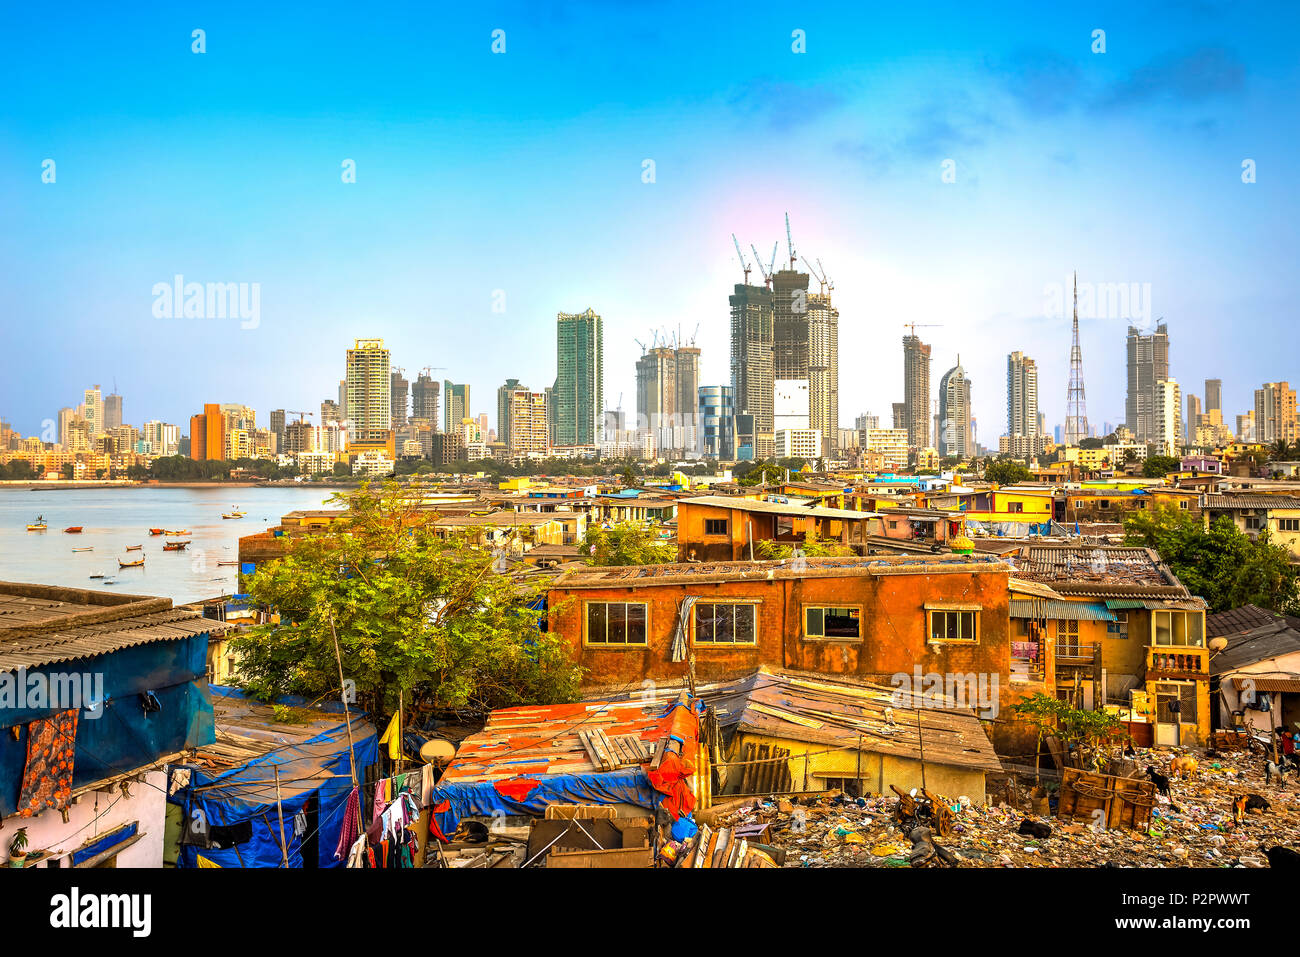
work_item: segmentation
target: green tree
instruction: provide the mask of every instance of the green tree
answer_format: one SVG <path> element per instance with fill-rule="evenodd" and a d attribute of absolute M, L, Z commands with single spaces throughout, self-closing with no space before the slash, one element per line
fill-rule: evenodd
<path fill-rule="evenodd" d="M 263 700 L 291 692 L 313 698 L 339 696 L 340 676 L 334 641 L 337 634 L 344 678 L 355 683 L 358 706 L 380 717 L 394 713 L 402 696 L 407 708 L 487 710 L 516 704 L 565 702 L 576 697 L 580 673 L 557 638 L 537 628 L 543 612 L 532 610 L 540 592 L 497 572 L 495 554 L 460 537 L 445 541 L 434 534 L 429 510 L 419 507 L 423 489 L 389 481 L 378 489 L 365 482 L 357 491 L 336 495 L 332 501 L 348 506 L 348 519 L 290 541 L 285 557 L 260 567 L 246 584 L 252 599 L 279 613 L 279 623 L 256 627 L 232 643 L 239 660 L 238 680 L 242 686 Z"/>
<path fill-rule="evenodd" d="M 1032 474 L 1026 466 L 1014 461 L 1005 460 L 992 462 L 984 470 L 984 479 L 1000 486 L 1012 485 L 1032 480 Z"/>
<path fill-rule="evenodd" d="M 1213 612 L 1250 604 L 1288 613 L 1297 610 L 1297 573 L 1285 548 L 1271 544 L 1265 531 L 1254 541 L 1227 518 L 1221 518 L 1206 529 L 1202 521 L 1182 510 L 1166 506 L 1152 512 L 1135 512 L 1123 521 L 1127 544 L 1153 548 L 1174 573 L 1194 594 L 1204 598 Z"/>
<path fill-rule="evenodd" d="M 1181 465 L 1181 461 L 1178 457 L 1163 455 L 1147 456 L 1143 464 L 1143 475 L 1148 478 L 1162 478 L 1168 473 L 1178 471 Z"/>
<path fill-rule="evenodd" d="M 676 548 L 671 542 L 659 539 L 649 527 L 635 522 L 622 522 L 609 529 L 598 527 L 589 527 L 580 548 L 588 564 L 599 566 L 616 566 L 671 563 L 676 561 Z"/>

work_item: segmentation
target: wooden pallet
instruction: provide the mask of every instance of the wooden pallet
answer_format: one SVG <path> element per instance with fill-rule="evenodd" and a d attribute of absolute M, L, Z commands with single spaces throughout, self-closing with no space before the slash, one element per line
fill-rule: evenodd
<path fill-rule="evenodd" d="M 655 753 L 655 747 L 653 743 L 645 741 L 635 735 L 618 735 L 611 738 L 601 729 L 577 731 L 579 738 L 593 765 L 603 771 L 608 771 L 623 767 L 640 765 L 651 761 Z"/>

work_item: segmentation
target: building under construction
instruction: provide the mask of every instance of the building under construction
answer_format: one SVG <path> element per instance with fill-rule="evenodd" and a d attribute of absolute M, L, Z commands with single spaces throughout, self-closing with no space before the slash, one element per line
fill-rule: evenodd
<path fill-rule="evenodd" d="M 699 366 L 700 350 L 694 346 L 660 345 L 656 336 L 655 345 L 644 352 L 636 364 L 638 432 L 651 434 L 658 453 L 685 454 L 694 450 L 697 439 Z"/>
<path fill-rule="evenodd" d="M 930 435 L 931 418 L 930 407 L 930 376 L 931 346 L 922 342 L 914 333 L 903 336 L 904 358 L 904 418 L 903 427 L 907 429 L 909 448 L 920 450 L 931 446 Z"/>

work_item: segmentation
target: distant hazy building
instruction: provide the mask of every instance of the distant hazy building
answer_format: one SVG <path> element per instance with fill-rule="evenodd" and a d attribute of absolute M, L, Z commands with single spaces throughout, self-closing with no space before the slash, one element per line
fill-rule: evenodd
<path fill-rule="evenodd" d="M 382 441 L 392 429 L 390 355 L 382 339 L 356 339 L 352 349 L 347 350 L 346 383 L 346 416 L 351 425 L 349 439 L 363 443 Z"/>
<path fill-rule="evenodd" d="M 879 416 L 869 413 L 865 413 L 855 417 L 854 430 L 860 433 L 864 430 L 869 429 L 876 429 L 880 428 Z"/>
<path fill-rule="evenodd" d="M 103 409 L 104 421 L 104 430 L 109 431 L 120 428 L 123 424 L 123 400 L 121 395 L 114 393 L 105 397 Z"/>
<path fill-rule="evenodd" d="M 332 400 L 326 399 L 321 402 L 320 407 L 320 421 L 322 425 L 332 422 L 337 423 L 341 422 L 343 417 L 341 408 L 337 402 Z"/>
<path fill-rule="evenodd" d="M 1214 379 L 1206 379 L 1204 385 L 1204 411 L 1208 413 L 1214 410 L 1222 411 L 1222 379 Z"/>
<path fill-rule="evenodd" d="M 444 424 L 443 432 L 456 433 L 460 432 L 463 421 L 470 416 L 470 384 L 457 384 L 445 379 L 443 386 Z"/>
<path fill-rule="evenodd" d="M 811 428 L 809 382 L 805 379 L 785 379 L 779 378 L 774 382 L 773 401 L 773 418 L 775 431 L 790 430 L 804 431 Z"/>
<path fill-rule="evenodd" d="M 1185 397 L 1186 413 L 1186 420 L 1183 434 L 1188 442 L 1193 441 L 1197 429 L 1201 423 L 1202 415 L 1200 400 L 1196 395 L 1189 394 Z"/>
<path fill-rule="evenodd" d="M 774 357 L 773 348 L 774 321 L 771 289 L 737 283 L 730 298 L 730 358 L 731 382 L 737 425 L 737 458 L 760 459 L 769 457 L 774 453 L 773 410 Z"/>
<path fill-rule="evenodd" d="M 638 429 L 652 437 L 656 449 L 662 452 L 683 452 L 694 449 L 696 442 L 696 426 L 698 414 L 698 382 L 700 349 L 692 347 L 661 346 L 647 350 L 636 363 Z"/>
<path fill-rule="evenodd" d="M 702 457 L 728 461 L 736 458 L 735 443 L 735 415 L 733 390 L 729 385 L 700 386 L 698 392 L 700 453 Z"/>
<path fill-rule="evenodd" d="M 105 411 L 100 386 L 96 384 L 93 388 L 85 390 L 83 396 L 84 407 L 83 415 L 92 439 L 105 431 Z"/>
<path fill-rule="evenodd" d="M 930 446 L 930 373 L 931 347 L 914 335 L 907 335 L 903 337 L 904 357 L 904 381 L 903 424 L 908 432 L 910 447 L 917 449 Z"/>
<path fill-rule="evenodd" d="M 939 393 L 940 423 L 938 439 L 938 449 L 941 456 L 954 456 L 965 460 L 975 454 L 972 432 L 971 397 L 971 384 L 958 357 L 957 364 L 941 377 Z"/>
<path fill-rule="evenodd" d="M 580 314 L 557 314 L 557 377 L 553 395 L 555 432 L 553 441 L 556 446 L 594 446 L 600 441 L 603 428 L 604 393 L 603 364 L 603 320 L 589 308 Z"/>
<path fill-rule="evenodd" d="M 901 402 L 896 402 L 891 404 L 891 409 L 893 428 L 907 430 L 907 425 L 906 403 Z"/>
<path fill-rule="evenodd" d="M 1127 391 L 1125 424 L 1134 434 L 1138 442 L 1156 442 L 1156 418 L 1164 412 L 1157 407 L 1156 382 L 1170 379 L 1169 338 L 1166 323 L 1160 323 L 1153 334 L 1143 335 L 1135 326 L 1128 327 L 1127 346 Z"/>
<path fill-rule="evenodd" d="M 285 410 L 280 409 L 270 411 L 269 422 L 269 427 L 275 438 L 275 450 L 278 452 L 284 451 L 285 446 L 286 414 Z"/>

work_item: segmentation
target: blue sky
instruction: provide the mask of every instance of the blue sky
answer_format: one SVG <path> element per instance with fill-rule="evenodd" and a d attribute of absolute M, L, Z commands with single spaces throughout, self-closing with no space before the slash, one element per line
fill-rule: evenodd
<path fill-rule="evenodd" d="M 900 400 L 903 322 L 932 323 L 933 384 L 959 355 L 971 379 L 980 440 L 993 446 L 1005 425 L 1005 353 L 1020 348 L 1040 362 L 1040 402 L 1052 424 L 1064 415 L 1070 323 L 1049 314 L 1048 295 L 1077 268 L 1081 283 L 1136 283 L 1171 328 L 1173 375 L 1196 395 L 1205 377 L 1222 377 L 1228 416 L 1246 409 L 1259 382 L 1300 378 L 1295 352 L 1300 72 L 1295 5 L 1188 2 L 1147 5 L 1017 5 L 824 3 L 807 13 L 790 4 L 485 4 L 457 12 L 428 5 L 312 3 L 291 12 L 258 4 L 72 5 L 56 16 L 36 5 L 7 5 L 0 21 L 0 352 L 0 415 L 28 434 L 95 382 L 123 393 L 125 419 L 183 422 L 205 402 L 244 402 L 258 409 L 314 409 L 335 391 L 353 337 L 384 337 L 397 365 L 472 384 L 474 410 L 495 414 L 495 387 L 512 376 L 539 390 L 555 377 L 554 314 L 593 307 L 605 317 L 607 403 L 634 412 L 634 362 L 653 327 L 698 332 L 705 383 L 728 381 L 727 294 L 741 276 L 730 233 L 768 255 L 789 211 L 797 251 L 826 265 L 840 312 L 841 422 Z M 188 281 L 259 283 L 260 321 L 155 318 L 152 288 L 179 273 Z M 1123 420 L 1125 316 L 1081 322 L 1089 416 L 1096 423 Z M 205 30 L 207 53 L 191 53 L 193 29 Z M 506 53 L 491 53 L 492 30 L 505 30 Z M 805 30 L 807 53 L 791 52 L 793 30 Z M 41 182 L 43 160 L 56 161 L 56 183 Z M 345 159 L 356 161 L 356 183 L 340 182 Z M 1255 160 L 1257 182 L 1242 183 L 1243 160 Z M 655 182 L 642 183 L 642 160 L 655 160 Z M 1095 29 L 1105 30 L 1105 53 L 1092 52 Z"/>

